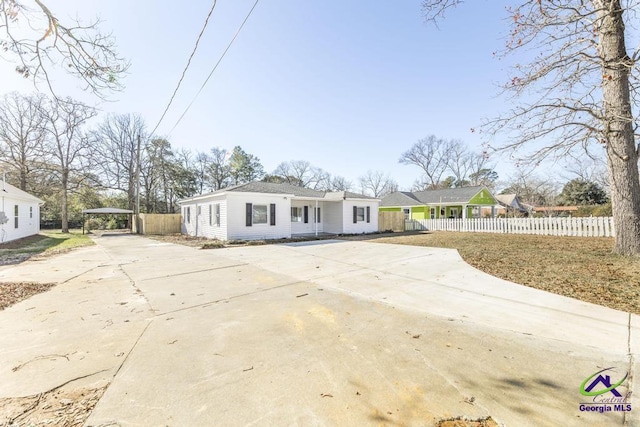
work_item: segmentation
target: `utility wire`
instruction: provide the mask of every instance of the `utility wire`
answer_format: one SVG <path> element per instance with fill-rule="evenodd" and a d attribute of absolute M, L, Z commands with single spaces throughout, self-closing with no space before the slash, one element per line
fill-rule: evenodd
<path fill-rule="evenodd" d="M 188 61 L 183 71 L 175 89 L 172 94 L 168 103 L 161 117 L 156 125 L 150 135 L 153 135 L 162 122 L 170 107 L 182 83 L 187 71 L 189 68 L 192 60 L 198 48 L 201 39 L 208 25 L 211 16 L 217 4 L 217 0 L 214 0 L 210 10 L 207 16 L 203 26 L 198 36 L 194 47 L 188 59 Z"/>
<path fill-rule="evenodd" d="M 196 94 L 190 103 L 182 114 L 176 122 L 169 132 L 169 136 L 182 120 L 204 88 L 228 51 L 236 39 L 259 2 L 259 0 L 256 0 L 254 4 L 241 24 L 230 42 L 216 63 Z"/>

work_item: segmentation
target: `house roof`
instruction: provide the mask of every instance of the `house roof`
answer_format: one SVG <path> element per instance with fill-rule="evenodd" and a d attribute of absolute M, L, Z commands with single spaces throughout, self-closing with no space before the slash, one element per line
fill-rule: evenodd
<path fill-rule="evenodd" d="M 229 187 L 219 191 L 246 192 L 281 194 L 291 194 L 298 197 L 316 197 L 320 198 L 324 197 L 325 192 L 297 186 L 285 183 L 271 183 L 258 181 L 254 181 L 245 184 Z"/>
<path fill-rule="evenodd" d="M 382 199 L 381 206 L 408 206 L 419 205 L 421 204 L 413 194 L 414 193 L 397 191 L 389 194 Z"/>
<path fill-rule="evenodd" d="M 528 210 L 520 201 L 516 194 L 501 194 L 495 196 L 496 199 L 501 205 L 517 209 L 522 212 L 526 212 Z"/>
<path fill-rule="evenodd" d="M 463 204 L 467 203 L 485 187 L 481 186 L 473 186 L 471 187 L 465 187 L 433 190 L 429 190 L 414 192 L 395 192 L 390 194 L 382 199 L 381 206 L 407 206 L 433 204 Z"/>
<path fill-rule="evenodd" d="M 0 192 L 4 196 L 8 196 L 23 200 L 28 201 L 34 202 L 40 204 L 44 204 L 44 201 L 6 182 L 2 182 L 4 183 L 0 183 Z"/>
<path fill-rule="evenodd" d="M 247 183 L 229 187 L 213 192 L 199 195 L 184 199 L 179 202 L 182 202 L 203 197 L 230 192 L 264 193 L 271 194 L 286 194 L 301 198 L 309 198 L 330 200 L 351 199 L 362 199 L 377 200 L 376 198 L 352 192 L 346 191 L 335 192 L 321 191 L 293 185 L 285 183 L 271 183 L 259 181 L 255 181 Z"/>

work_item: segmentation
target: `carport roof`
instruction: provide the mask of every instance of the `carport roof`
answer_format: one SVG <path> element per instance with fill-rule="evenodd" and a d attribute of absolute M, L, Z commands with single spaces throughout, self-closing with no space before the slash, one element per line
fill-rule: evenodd
<path fill-rule="evenodd" d="M 103 208 L 87 209 L 82 211 L 83 214 L 133 214 L 133 210 L 122 209 L 118 208 L 110 207 L 105 207 Z"/>

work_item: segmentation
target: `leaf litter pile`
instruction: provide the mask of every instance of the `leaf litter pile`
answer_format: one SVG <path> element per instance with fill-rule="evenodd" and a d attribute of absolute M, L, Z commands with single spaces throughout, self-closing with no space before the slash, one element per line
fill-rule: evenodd
<path fill-rule="evenodd" d="M 44 283 L 22 282 L 15 282 L 13 283 L 0 283 L 0 311 L 16 303 L 26 299 L 32 296 L 46 291 L 56 285 L 53 283 Z"/>
<path fill-rule="evenodd" d="M 78 427 L 83 425 L 93 409 L 102 396 L 107 386 L 96 388 L 84 388 L 72 390 L 55 389 L 48 392 L 21 398 L 0 398 L 0 426 L 35 426 Z"/>

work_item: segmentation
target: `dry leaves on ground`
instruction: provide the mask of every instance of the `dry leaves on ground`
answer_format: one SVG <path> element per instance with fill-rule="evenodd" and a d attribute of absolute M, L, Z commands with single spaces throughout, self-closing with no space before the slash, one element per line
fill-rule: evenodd
<path fill-rule="evenodd" d="M 15 398 L 0 398 L 0 426 L 35 426 L 74 427 L 83 425 L 107 388 L 107 385 L 97 388 L 84 388 L 72 390 L 64 390 L 60 389 L 27 397 Z"/>
<path fill-rule="evenodd" d="M 22 282 L 18 282 L 14 283 L 0 283 L 0 311 L 16 303 L 26 299 L 32 296 L 46 291 L 55 286 L 55 283 L 44 283 Z"/>

